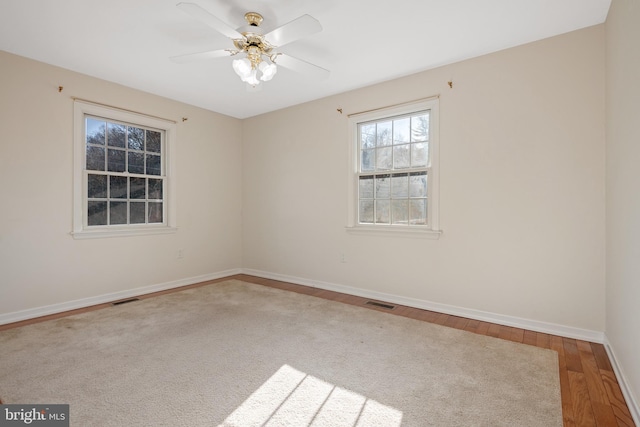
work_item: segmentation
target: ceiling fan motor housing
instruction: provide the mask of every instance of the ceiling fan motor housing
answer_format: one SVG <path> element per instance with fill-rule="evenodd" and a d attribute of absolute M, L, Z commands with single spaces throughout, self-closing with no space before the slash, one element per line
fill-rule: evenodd
<path fill-rule="evenodd" d="M 264 18 L 259 13 L 253 12 L 247 12 L 244 17 L 249 25 L 238 29 L 238 31 L 245 37 L 242 39 L 233 39 L 233 43 L 238 50 L 246 53 L 254 68 L 258 66 L 262 59 L 262 55 L 270 57 L 272 51 L 275 47 L 268 43 L 264 38 L 262 29 L 259 27 Z"/>

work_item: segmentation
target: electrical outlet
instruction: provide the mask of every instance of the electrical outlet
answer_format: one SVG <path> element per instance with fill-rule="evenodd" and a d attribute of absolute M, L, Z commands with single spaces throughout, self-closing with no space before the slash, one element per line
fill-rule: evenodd
<path fill-rule="evenodd" d="M 177 254 L 177 258 L 179 259 L 183 259 L 184 257 L 184 250 L 182 249 L 178 249 Z"/>
<path fill-rule="evenodd" d="M 346 263 L 346 258 L 344 253 L 341 253 L 339 257 L 340 262 L 342 263 Z"/>

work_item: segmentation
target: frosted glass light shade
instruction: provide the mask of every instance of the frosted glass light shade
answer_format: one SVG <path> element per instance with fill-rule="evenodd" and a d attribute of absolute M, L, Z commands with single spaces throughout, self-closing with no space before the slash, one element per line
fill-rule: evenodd
<path fill-rule="evenodd" d="M 232 65 L 235 72 L 244 80 L 250 76 L 252 71 L 251 62 L 246 58 L 239 59 L 233 60 Z"/>
<path fill-rule="evenodd" d="M 248 76 L 247 77 L 243 77 L 242 80 L 252 86 L 255 86 L 259 84 L 259 81 L 257 77 L 257 72 L 255 69 L 251 69 Z"/>
<path fill-rule="evenodd" d="M 277 67 L 274 63 L 268 64 L 268 63 L 264 61 L 259 64 L 259 68 L 263 75 L 259 78 L 263 81 L 267 81 L 271 80 L 276 73 L 277 71 Z"/>

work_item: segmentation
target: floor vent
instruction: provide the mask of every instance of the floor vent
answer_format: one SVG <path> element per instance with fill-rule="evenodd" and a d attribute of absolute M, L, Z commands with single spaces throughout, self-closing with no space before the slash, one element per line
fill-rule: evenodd
<path fill-rule="evenodd" d="M 387 309 L 392 310 L 396 307 L 395 306 L 390 304 L 388 304 L 372 301 L 367 301 L 365 304 Z"/>
<path fill-rule="evenodd" d="M 110 304 L 113 306 L 115 306 L 124 304 L 136 301 L 139 301 L 139 299 L 134 297 L 135 298 L 131 298 L 123 300 L 117 301 Z"/>

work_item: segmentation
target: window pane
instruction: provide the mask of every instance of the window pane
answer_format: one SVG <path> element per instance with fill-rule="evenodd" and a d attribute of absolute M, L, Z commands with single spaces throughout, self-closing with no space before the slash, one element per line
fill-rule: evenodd
<path fill-rule="evenodd" d="M 126 133 L 126 129 L 124 125 L 117 124 L 113 123 L 108 123 L 108 129 L 107 142 L 109 146 L 118 147 L 124 148 L 125 146 Z"/>
<path fill-rule="evenodd" d="M 160 153 L 161 151 L 161 136 L 160 132 L 153 131 L 147 130 L 146 133 L 146 150 L 151 152 Z"/>
<path fill-rule="evenodd" d="M 368 149 L 361 151 L 361 171 L 373 171 L 375 168 L 375 149 Z"/>
<path fill-rule="evenodd" d="M 359 203 L 359 223 L 373 223 L 374 213 L 374 200 L 361 200 Z"/>
<path fill-rule="evenodd" d="M 376 132 L 377 138 L 377 142 L 376 144 L 378 147 L 391 145 L 392 141 L 392 124 L 391 120 L 386 122 L 381 122 L 377 123 L 377 128 Z"/>
<path fill-rule="evenodd" d="M 112 149 L 108 149 L 108 171 L 115 172 L 125 172 L 125 163 L 126 153 L 124 150 Z"/>
<path fill-rule="evenodd" d="M 88 203 L 87 222 L 89 226 L 106 225 L 107 223 L 107 201 L 89 201 Z"/>
<path fill-rule="evenodd" d="M 101 175 L 89 174 L 87 178 L 87 198 L 107 198 L 107 175 Z"/>
<path fill-rule="evenodd" d="M 148 215 L 148 223 L 159 223 L 163 222 L 163 218 L 162 203 L 160 202 L 149 202 L 148 205 L 149 210 Z"/>
<path fill-rule="evenodd" d="M 427 225 L 427 199 L 413 199 L 409 201 L 410 205 L 410 223 L 413 225 Z"/>
<path fill-rule="evenodd" d="M 146 154 L 146 175 L 161 175 L 161 156 L 157 155 Z"/>
<path fill-rule="evenodd" d="M 376 210 L 375 217 L 375 222 L 379 224 L 390 224 L 390 200 L 376 200 L 375 202 Z"/>
<path fill-rule="evenodd" d="M 148 198 L 152 199 L 163 200 L 163 181 L 160 179 L 148 179 L 148 183 L 149 187 L 148 192 Z"/>
<path fill-rule="evenodd" d="M 409 217 L 408 210 L 409 212 L 408 205 L 409 201 L 406 199 L 402 200 L 391 200 L 391 210 L 392 224 L 402 224 L 406 225 L 408 222 L 408 215 Z"/>
<path fill-rule="evenodd" d="M 361 198 L 372 199 L 374 196 L 373 187 L 374 189 L 374 180 L 373 176 L 369 176 L 365 177 L 359 177 L 359 197 Z"/>
<path fill-rule="evenodd" d="M 409 185 L 409 197 L 427 197 L 427 176 L 426 172 L 421 172 L 419 173 L 414 173 L 410 174 Z"/>
<path fill-rule="evenodd" d="M 134 150 L 144 150 L 144 130 L 140 128 L 128 126 L 128 145 L 129 149 Z"/>
<path fill-rule="evenodd" d="M 101 147 L 87 146 L 86 149 L 86 169 L 90 170 L 105 171 L 105 149 Z"/>
<path fill-rule="evenodd" d="M 146 178 L 130 178 L 130 186 L 129 190 L 131 199 L 146 199 Z"/>
<path fill-rule="evenodd" d="M 105 131 L 106 123 L 104 120 L 100 120 L 92 118 L 86 118 L 86 142 L 90 144 L 94 144 L 105 145 Z"/>
<path fill-rule="evenodd" d="M 415 167 L 418 166 L 427 166 L 428 162 L 428 143 L 413 143 L 411 150 L 411 165 Z"/>
<path fill-rule="evenodd" d="M 376 149 L 376 170 L 388 170 L 392 168 L 392 147 L 385 147 Z"/>
<path fill-rule="evenodd" d="M 114 225 L 117 224 L 127 224 L 127 202 L 118 202 L 110 201 L 110 224 Z"/>
<path fill-rule="evenodd" d="M 401 144 L 410 142 L 410 118 L 409 117 L 393 121 L 393 144 Z"/>
<path fill-rule="evenodd" d="M 427 141 L 429 134 L 429 116 L 427 112 L 423 114 L 414 116 L 411 119 L 411 125 L 412 141 Z"/>
<path fill-rule="evenodd" d="M 391 177 L 391 198 L 408 198 L 408 189 L 409 177 L 406 173 L 404 174 L 396 174 Z"/>
<path fill-rule="evenodd" d="M 129 151 L 127 155 L 128 155 L 128 172 L 138 174 L 144 174 L 144 153 L 142 152 Z"/>
<path fill-rule="evenodd" d="M 376 131 L 376 127 L 375 123 L 369 124 L 360 125 L 360 148 L 365 149 L 374 148 L 375 146 Z"/>
<path fill-rule="evenodd" d="M 144 224 L 146 216 L 145 213 L 145 202 L 135 202 L 131 201 L 130 204 L 130 224 Z"/>
<path fill-rule="evenodd" d="M 380 175 L 375 178 L 375 199 L 382 198 L 389 198 L 390 194 L 390 175 Z"/>
<path fill-rule="evenodd" d="M 110 198 L 127 198 L 127 177 L 115 176 L 109 176 L 110 190 Z"/>
<path fill-rule="evenodd" d="M 398 169 L 407 168 L 410 166 L 410 155 L 409 144 L 402 145 L 397 145 L 393 147 L 393 165 L 394 169 Z"/>

